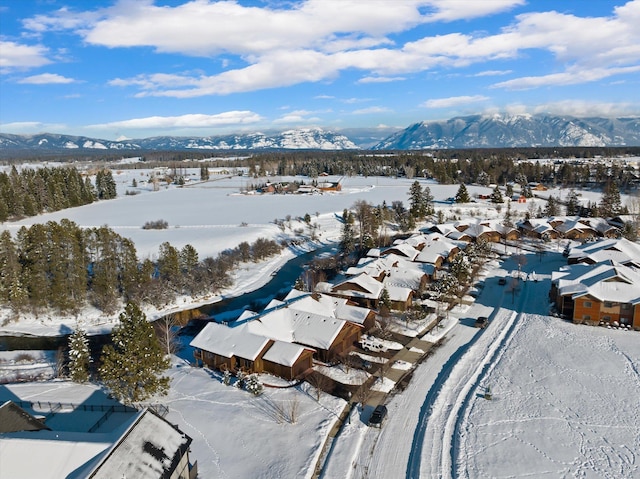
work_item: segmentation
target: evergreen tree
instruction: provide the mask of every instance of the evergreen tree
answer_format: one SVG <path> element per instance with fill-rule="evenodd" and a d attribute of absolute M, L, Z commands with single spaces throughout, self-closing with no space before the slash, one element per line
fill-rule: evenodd
<path fill-rule="evenodd" d="M 554 196 L 550 195 L 547 200 L 547 202 L 544 211 L 544 216 L 549 217 L 557 216 L 561 213 L 559 205 L 557 200 Z"/>
<path fill-rule="evenodd" d="M 164 357 L 152 325 L 146 320 L 146 316 L 135 303 L 128 303 L 119 317 L 119 323 L 114 329 L 112 335 L 113 343 L 104 347 L 101 357 L 101 365 L 99 371 L 101 379 L 106 388 L 119 400 L 126 404 L 131 404 L 145 400 L 156 394 L 166 394 L 169 384 L 169 378 L 159 375 L 170 366 L 169 360 Z"/>
<path fill-rule="evenodd" d="M 83 383 L 89 380 L 89 367 L 91 360 L 88 338 L 85 331 L 78 327 L 69 338 L 69 349 L 68 353 L 69 357 L 69 374 L 73 382 Z"/>
<path fill-rule="evenodd" d="M 580 204 L 577 193 L 574 189 L 571 189 L 567 195 L 566 204 L 566 214 L 569 216 L 579 215 L 581 210 Z"/>
<path fill-rule="evenodd" d="M 8 305 L 15 311 L 20 311 L 24 306 L 28 298 L 28 294 L 23 286 L 21 276 L 21 269 L 16 246 L 11 237 L 9 231 L 5 230 L 0 235 L 0 303 Z"/>
<path fill-rule="evenodd" d="M 423 193 L 423 197 L 425 209 L 425 216 L 430 216 L 434 215 L 435 211 L 433 201 L 434 201 L 434 197 L 429 187 L 425 186 Z"/>
<path fill-rule="evenodd" d="M 343 254 L 348 255 L 352 253 L 355 249 L 356 245 L 355 233 L 354 228 L 354 217 L 349 211 L 345 210 L 343 214 L 344 221 L 342 227 L 340 243 L 340 249 Z"/>
<path fill-rule="evenodd" d="M 505 196 L 509 199 L 511 199 L 512 198 L 514 194 L 513 187 L 511 183 L 508 183 L 506 186 Z"/>
<path fill-rule="evenodd" d="M 509 200 L 507 203 L 507 208 L 505 212 L 502 224 L 506 227 L 508 228 L 512 228 L 514 226 L 512 218 L 511 205 L 510 207 L 511 203 Z"/>
<path fill-rule="evenodd" d="M 455 202 L 458 203 L 466 203 L 470 202 L 470 197 L 466 187 L 464 183 L 461 183 L 459 188 L 455 196 Z"/>
<path fill-rule="evenodd" d="M 614 217 L 622 213 L 622 206 L 619 189 L 618 188 L 615 180 L 609 180 L 606 185 L 600 202 L 599 209 L 600 216 L 607 218 Z"/>
<path fill-rule="evenodd" d="M 492 193 L 491 198 L 491 202 L 493 203 L 502 204 L 504 201 L 502 194 L 498 186 L 496 185 Z"/>
<path fill-rule="evenodd" d="M 412 183 L 409 193 L 410 198 L 409 201 L 410 205 L 409 210 L 410 215 L 415 219 L 422 220 L 426 213 L 425 201 L 422 188 L 417 180 Z"/>

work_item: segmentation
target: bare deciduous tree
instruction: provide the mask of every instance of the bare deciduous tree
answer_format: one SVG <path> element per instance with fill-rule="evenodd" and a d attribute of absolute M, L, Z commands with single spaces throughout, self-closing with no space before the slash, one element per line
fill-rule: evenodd
<path fill-rule="evenodd" d="M 181 348 L 181 344 L 178 337 L 179 324 L 174 314 L 169 314 L 154 322 L 156 332 L 161 349 L 163 350 L 165 354 L 169 355 L 177 353 Z"/>

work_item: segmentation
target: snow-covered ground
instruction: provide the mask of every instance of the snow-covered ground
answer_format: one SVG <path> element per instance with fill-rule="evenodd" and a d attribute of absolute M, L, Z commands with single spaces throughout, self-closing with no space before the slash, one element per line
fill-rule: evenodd
<path fill-rule="evenodd" d="M 409 386 L 388 402 L 389 416 L 381 430 L 373 429 L 356 420 L 346 425 L 325 465 L 323 478 L 395 477 L 420 478 L 461 477 L 593 477 L 622 478 L 640 477 L 640 463 L 637 452 L 640 447 L 640 412 L 637 405 L 640 392 L 640 350 L 639 333 L 575 325 L 548 315 L 549 273 L 565 262 L 559 253 L 550 253 L 540 262 L 532 256 L 526 270 L 536 270 L 538 282 L 525 282 L 515 296 L 497 283 L 487 283 L 477 300 L 466 312 L 456 312 L 460 319 L 446 334 L 444 341 L 424 363 L 418 367 Z M 473 317 L 488 315 L 491 324 L 483 330 L 473 328 Z M 501 266 L 508 271 L 494 273 L 503 275 L 516 267 L 510 259 Z M 483 398 L 487 390 L 492 392 L 492 400 Z"/>
<path fill-rule="evenodd" d="M 307 212 L 318 226 L 316 243 L 284 250 L 281 255 L 259 264 L 249 263 L 236 270 L 232 288 L 200 298 L 178 298 L 177 302 L 162 310 L 147 307 L 145 312 L 150 320 L 171 312 L 197 307 L 201 304 L 212 303 L 224 297 L 236 296 L 258 288 L 270 280 L 270 275 L 295 255 L 339 240 L 342 225 L 337 216 L 360 200 L 376 205 L 402 200 L 408 207 L 409 187 L 416 179 L 375 177 L 344 177 L 342 191 L 308 195 L 244 195 L 239 192 L 249 184 L 258 184 L 268 180 L 236 176 L 216 177 L 205 183 L 195 182 L 186 187 L 162 186 L 158 192 L 147 182 L 151 170 L 115 170 L 114 175 L 118 191 L 118 198 L 0 225 L 0 229 L 7 229 L 15 234 L 21 226 L 67 218 L 83 227 L 97 227 L 107 225 L 117 233 L 132 240 L 135 244 L 139 258 L 156 258 L 160 244 L 167 241 L 179 249 L 189 243 L 197 249 L 200 258 L 215 255 L 244 241 L 251 243 L 260 237 L 277 240 L 308 237 L 308 228 L 301 219 Z M 19 334 L 56 335 L 71 332 L 78 324 L 92 334 L 110 331 L 117 320 L 117 314 L 109 317 L 94 309 L 86 308 L 80 315 L 64 317 L 43 313 L 38 316 L 22 315 L 19 322 L 12 321 L 0 327 L 0 334 Z M 437 203 L 436 208 L 442 208 L 447 217 L 469 216 L 494 218 L 499 215 L 494 206 L 487 202 L 462 205 L 445 204 L 443 200 L 455 195 L 458 185 L 440 185 L 420 178 L 421 185 L 430 187 Z M 166 220 L 170 228 L 163 230 L 146 230 L 141 228 L 147 221 Z M 11 316 L 9 310 L 0 308 L 0 325 Z M 489 188 L 469 186 L 469 193 L 490 192 Z M 310 184 L 310 178 L 285 176 L 284 181 L 304 181 Z M 284 232 L 274 221 L 282 219 L 285 223 Z M 138 195 L 125 195 L 126 191 L 140 191 Z M 186 170 L 191 176 L 200 170 Z M 139 186 L 131 187 L 134 178 Z M 269 178 L 273 183 L 280 178 Z"/>
<path fill-rule="evenodd" d="M 640 477 L 640 410 L 640 350 L 638 333 L 574 325 L 548 315 L 549 273 L 565 262 L 555 244 L 544 258 L 529 254 L 525 271 L 535 270 L 539 282 L 527 282 L 513 294 L 494 280 L 517 269 L 513 259 L 491 266 L 474 305 L 454 309 L 441 329 L 421 339 L 441 343 L 415 372 L 407 388 L 389 399 L 389 417 L 380 430 L 365 426 L 372 408 L 355 409 L 328 451 L 322 478 L 469 477 Z M 235 177 L 183 188 L 145 190 L 137 196 L 122 195 L 141 170 L 123 170 L 117 177 L 120 198 L 0 226 L 15 232 L 20 225 L 68 218 L 83 226 L 110 225 L 115 231 L 134 240 L 140 256 L 153 256 L 161 242 L 169 241 L 176 246 L 192 243 L 203 257 L 258 237 L 279 238 L 304 226 L 294 218 L 309 213 L 320 226 L 321 242 L 336 241 L 340 224 L 334 216 L 361 199 L 376 204 L 401 200 L 407 204 L 409 185 L 415 180 L 383 178 L 345 178 L 342 193 L 304 196 L 243 196 L 235 194 L 247 179 Z M 314 391 L 304 388 L 268 389 L 261 398 L 222 384 L 216 373 L 187 366 L 188 350 L 173 361 L 170 396 L 158 399 L 170 406 L 169 419 L 193 438 L 192 455 L 198 462 L 202 477 L 309 477 L 329 431 L 346 402 L 323 394 L 317 402 Z M 56 401 L 77 402 L 97 388 L 56 381 L 0 386 L 0 392 L 8 391 L 26 400 L 54 396 Z M 271 272 L 297 252 L 289 250 L 268 262 L 239 269 L 234 287 L 223 294 L 240 294 L 268 281 Z M 44 315 L 37 319 L 26 317 L 0 328 L 0 333 L 59 331 L 61 326 L 73 327 L 77 318 L 60 318 Z M 491 203 L 481 202 L 464 205 L 435 204 L 448 216 L 500 217 Z M 438 202 L 456 194 L 457 186 L 428 184 Z M 141 230 L 146 220 L 166 219 L 171 227 L 164 231 Z M 490 324 L 484 331 L 472 327 L 476 316 L 489 316 Z M 292 227 L 282 231 L 272 221 L 292 215 Z M 1 370 L 17 358 L 15 354 L 2 356 Z M 114 319 L 105 318 L 94 327 L 108 329 Z M 187 299 L 173 309 L 190 307 L 198 303 Z M 471 193 L 492 191 L 488 188 L 469 187 Z M 489 385 L 493 400 L 481 397 Z M 377 388 L 387 390 L 389 385 L 382 381 Z M 525 211 L 529 205 L 512 205 Z"/>

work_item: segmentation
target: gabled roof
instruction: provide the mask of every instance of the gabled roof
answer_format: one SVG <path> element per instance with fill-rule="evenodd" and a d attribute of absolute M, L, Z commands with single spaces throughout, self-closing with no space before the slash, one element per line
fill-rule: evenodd
<path fill-rule="evenodd" d="M 253 334 L 246 330 L 244 326 L 231 327 L 213 322 L 209 322 L 203 329 L 190 343 L 192 347 L 214 353 L 229 358 L 236 356 L 246 359 L 255 360 L 268 343 L 269 339 L 267 337 Z"/>
<path fill-rule="evenodd" d="M 49 429 L 42 421 L 36 418 L 11 401 L 7 401 L 0 406 L 0 433 L 5 433 L 23 431 L 36 431 L 45 429 Z"/>
<path fill-rule="evenodd" d="M 358 297 L 370 299 L 377 299 L 379 298 L 383 288 L 383 284 L 368 275 L 364 273 L 360 274 L 333 285 L 332 291 L 338 292 L 337 288 L 343 286 L 347 286 L 349 292 L 352 297 Z M 345 293 L 345 290 L 339 290 L 340 293 Z M 354 289 L 350 289 L 352 285 Z"/>
<path fill-rule="evenodd" d="M 596 232 L 594 228 L 584 224 L 577 220 L 568 220 L 558 225 L 554 228 L 559 232 L 565 234 L 571 231 L 590 232 Z"/>
<path fill-rule="evenodd" d="M 145 409 L 139 414 L 134 422 L 119 439 L 87 477 L 94 479 L 110 479 L 128 477 L 139 479 L 153 479 L 171 477 L 181 458 L 187 451 L 192 441 L 190 437 L 183 433 L 167 421 L 154 413 L 150 409 Z"/>
<path fill-rule="evenodd" d="M 577 264 L 565 267 L 560 271 L 552 274 L 552 281 L 557 287 L 559 294 L 563 296 L 571 295 L 574 299 L 581 296 L 588 295 L 593 296 L 602 301 L 629 302 L 640 300 L 640 273 L 626 266 L 616 263 L 603 263 L 595 265 Z"/>
<path fill-rule="evenodd" d="M 607 239 L 577 246 L 571 249 L 568 257 L 569 259 L 580 260 L 600 251 L 616 251 L 622 254 L 616 258 L 619 260 L 626 258 L 633 261 L 640 261 L 640 245 L 623 238 L 618 239 Z M 618 261 L 621 262 L 628 262 L 626 261 Z"/>
<path fill-rule="evenodd" d="M 414 260 L 417 255 L 418 255 L 419 251 L 415 248 L 409 244 L 405 243 L 399 243 L 401 244 L 394 245 L 387 248 L 380 253 L 384 256 L 393 253 L 407 258 L 410 260 Z"/>
<path fill-rule="evenodd" d="M 355 305 L 349 304 L 347 299 L 325 294 L 302 292 L 293 289 L 284 299 L 289 308 L 305 312 L 310 312 L 340 319 L 362 325 L 372 311 L 368 308 Z M 297 299 L 293 303 L 291 299 Z"/>
<path fill-rule="evenodd" d="M 289 343 L 293 342 L 319 349 L 329 349 L 338 335 L 346 325 L 346 321 L 303 311 L 298 311 L 287 308 L 281 308 L 262 314 L 246 323 L 247 330 L 254 334 Z"/>
<path fill-rule="evenodd" d="M 297 344 L 294 344 L 281 341 L 276 341 L 263 356 L 263 359 L 267 361 L 289 367 L 292 367 L 302 354 L 309 349 Z"/>

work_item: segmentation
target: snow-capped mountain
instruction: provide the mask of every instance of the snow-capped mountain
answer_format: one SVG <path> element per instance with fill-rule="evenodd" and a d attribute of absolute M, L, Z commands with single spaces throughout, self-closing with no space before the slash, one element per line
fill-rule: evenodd
<path fill-rule="evenodd" d="M 0 133 L 0 150 L 136 150 L 234 150 L 297 149 L 339 150 L 358 149 L 359 147 L 344 135 L 318 128 L 301 128 L 271 134 L 255 133 L 201 137 L 180 137 L 166 136 L 141 139 L 113 141 L 76 136 L 54 134 L 18 135 Z"/>
<path fill-rule="evenodd" d="M 401 131 L 396 133 L 374 146 L 373 149 L 394 150 L 463 148 L 544 147 L 594 146 L 640 146 L 640 118 L 580 118 L 543 115 L 497 115 L 478 115 L 452 118 L 451 120 L 416 123 Z"/>

